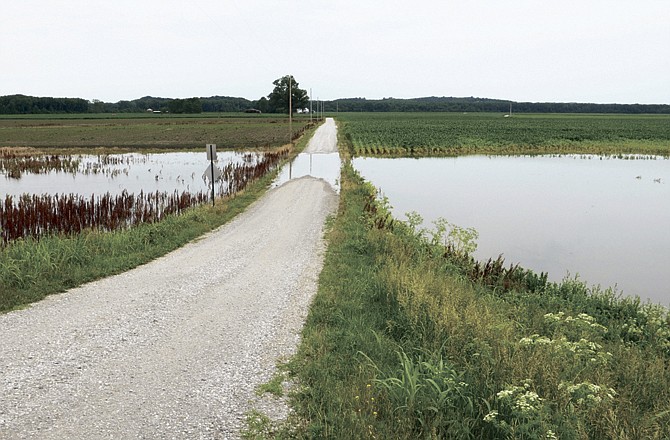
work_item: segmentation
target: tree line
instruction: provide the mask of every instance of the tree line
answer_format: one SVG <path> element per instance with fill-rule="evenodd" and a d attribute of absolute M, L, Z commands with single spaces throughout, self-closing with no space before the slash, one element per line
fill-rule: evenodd
<path fill-rule="evenodd" d="M 89 101 L 76 98 L 62 98 L 36 97 L 21 95 L 12 95 L 10 96 L 0 96 L 0 114 L 56 114 L 79 113 L 138 113 L 152 111 L 173 113 L 232 112 L 241 112 L 256 109 L 264 113 L 287 113 L 286 107 L 282 108 L 278 107 L 279 100 L 272 102 L 264 96 L 255 102 L 244 98 L 217 96 L 202 98 L 173 99 L 147 96 L 133 100 L 124 100 L 113 103 L 109 103 L 98 100 Z M 293 108 L 297 108 L 294 103 Z"/>
<path fill-rule="evenodd" d="M 376 100 L 370 100 L 363 98 L 340 99 L 326 102 L 326 111 L 359 112 L 502 112 L 506 113 L 510 111 L 510 104 L 513 113 L 607 113 L 630 114 L 670 114 L 670 105 L 662 104 L 606 104 L 584 103 L 522 102 L 471 97 L 460 98 L 452 97 L 426 97 L 424 98 L 405 99 L 387 98 Z"/>
<path fill-rule="evenodd" d="M 255 103 L 244 98 L 217 96 L 202 98 L 197 97 L 182 99 L 164 98 L 147 96 L 133 100 L 123 100 L 113 103 L 96 100 L 89 101 L 78 98 L 65 98 L 39 97 L 20 95 L 0 96 L 0 114 L 55 114 L 78 113 L 137 113 L 150 111 L 156 111 L 174 113 L 229 112 L 238 112 L 253 108 Z"/>
<path fill-rule="evenodd" d="M 0 114 L 46 114 L 69 113 L 139 113 L 147 110 L 174 113 L 228 112 L 241 112 L 253 109 L 266 113 L 287 113 L 289 80 L 291 84 L 292 112 L 309 107 L 309 98 L 306 91 L 299 88 L 298 84 L 292 76 L 287 75 L 273 82 L 275 89 L 267 96 L 254 101 L 238 97 L 216 96 L 181 99 L 165 98 L 147 96 L 133 100 L 123 100 L 112 104 L 98 100 L 89 101 L 79 98 L 59 98 L 18 95 L 0 96 Z M 326 111 L 363 112 L 509 112 L 511 104 L 513 113 L 607 113 L 630 114 L 670 114 L 670 105 L 662 104 L 606 104 L 584 103 L 552 103 L 516 102 L 512 101 L 470 97 L 461 98 L 451 97 L 427 97 L 410 99 L 387 98 L 376 100 L 361 98 L 338 99 L 324 102 Z"/>
<path fill-rule="evenodd" d="M 36 97 L 20 95 L 12 95 L 10 96 L 4 96 L 0 97 L 0 114 L 30 114 L 53 113 L 85 113 L 89 111 L 89 101 L 78 98 L 62 98 Z"/>

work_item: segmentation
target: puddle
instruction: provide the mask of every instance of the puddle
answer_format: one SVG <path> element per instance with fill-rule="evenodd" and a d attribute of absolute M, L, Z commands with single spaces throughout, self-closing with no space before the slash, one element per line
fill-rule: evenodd
<path fill-rule="evenodd" d="M 301 153 L 290 163 L 284 166 L 273 183 L 272 187 L 279 187 L 290 180 L 308 176 L 322 179 L 329 183 L 335 191 L 339 193 L 339 189 L 340 169 L 341 165 L 339 153 Z"/>

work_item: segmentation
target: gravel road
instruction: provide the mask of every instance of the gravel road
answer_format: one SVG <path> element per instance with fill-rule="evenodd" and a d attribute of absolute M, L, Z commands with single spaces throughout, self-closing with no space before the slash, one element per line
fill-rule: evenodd
<path fill-rule="evenodd" d="M 317 130 L 304 152 L 305 153 L 323 153 L 328 154 L 337 152 L 337 130 L 335 122 L 333 118 L 326 118 L 326 120 L 319 130 Z"/>
<path fill-rule="evenodd" d="M 322 266 L 324 220 L 336 211 L 337 195 L 328 183 L 312 177 L 302 177 L 275 188 L 229 224 L 180 249 L 139 268 L 50 297 L 26 309 L 0 315 L 0 439 L 217 439 L 238 438 L 245 414 L 255 400 L 254 388 L 272 377 L 276 360 L 293 353 Z M 336 151 L 336 129 L 332 118 L 317 131 L 308 149 L 324 152 Z"/>

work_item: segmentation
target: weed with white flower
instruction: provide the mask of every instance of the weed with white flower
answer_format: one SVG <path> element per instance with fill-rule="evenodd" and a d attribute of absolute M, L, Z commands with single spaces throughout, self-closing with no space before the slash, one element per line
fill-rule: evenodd
<path fill-rule="evenodd" d="M 541 398 L 532 388 L 531 380 L 526 380 L 522 386 L 509 386 L 496 394 L 498 409 L 494 409 L 484 416 L 483 420 L 493 425 L 503 434 L 511 438 L 534 439 L 542 439 L 555 438 L 554 429 L 550 422 L 550 409 L 545 403 L 545 399 Z"/>

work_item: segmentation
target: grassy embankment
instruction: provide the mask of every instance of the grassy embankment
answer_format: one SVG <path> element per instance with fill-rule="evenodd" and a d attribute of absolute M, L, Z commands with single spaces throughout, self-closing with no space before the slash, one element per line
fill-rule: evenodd
<path fill-rule="evenodd" d="M 248 437 L 299 438 L 342 438 L 567 439 L 670 439 L 670 325 L 666 308 L 640 303 L 638 299 L 617 297 L 611 290 L 599 290 L 576 280 L 548 284 L 546 278 L 517 267 L 509 270 L 499 262 L 479 265 L 466 255 L 469 237 L 465 234 L 450 236 L 418 230 L 416 217 L 412 224 L 393 220 L 387 208 L 375 200 L 376 191 L 347 165 L 343 169 L 339 213 L 328 234 L 329 245 L 318 292 L 311 307 L 299 352 L 285 368 L 299 385 L 291 397 L 295 412 L 288 421 L 276 427 L 258 413 L 251 416 Z M 668 154 L 668 141 L 656 139 L 652 150 L 644 150 L 644 142 L 631 142 L 621 153 Z M 349 127 L 360 115 L 346 116 L 342 134 L 345 152 L 361 153 Z M 524 147 L 513 147 L 514 153 L 527 152 Z M 589 146 L 581 153 L 596 153 Z"/>
<path fill-rule="evenodd" d="M 507 118 L 500 114 L 420 113 L 345 113 L 338 115 L 338 119 L 355 155 L 384 156 L 441 156 L 475 154 L 595 154 L 613 155 L 629 153 L 670 156 L 670 115 L 608 115 L 564 114 L 517 114 Z"/>
<path fill-rule="evenodd" d="M 159 223 L 143 224 L 128 230 L 116 232 L 105 232 L 89 231 L 72 236 L 49 236 L 33 239 L 18 240 L 0 249 L 0 313 L 41 299 L 50 294 L 59 292 L 95 279 L 125 271 L 145 263 L 181 246 L 203 234 L 229 221 L 262 195 L 277 174 L 276 170 L 248 186 L 234 197 L 217 201 L 216 206 L 206 205 L 190 209 L 180 216 L 170 216 Z M 309 130 L 296 144 L 291 159 L 304 148 L 313 131 Z"/>
<path fill-rule="evenodd" d="M 451 250 L 444 248 L 444 238 L 416 230 L 412 225 L 392 220 L 387 211 L 376 203 L 374 189 L 346 166 L 343 171 L 340 212 L 328 236 L 330 244 L 320 282 L 320 289 L 312 304 L 299 353 L 287 367 L 300 384 L 292 399 L 295 416 L 280 429 L 270 428 L 276 437 L 355 439 L 359 438 L 568 439 L 661 439 L 670 437 L 670 328 L 664 309 L 641 304 L 635 299 L 618 299 L 609 291 L 594 290 L 576 280 L 555 284 L 524 270 L 510 272 L 503 268 L 473 271 L 473 264 L 459 249 L 463 243 L 451 239 Z"/>

